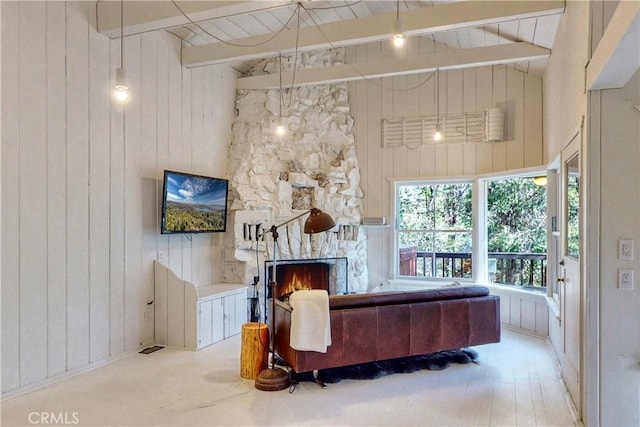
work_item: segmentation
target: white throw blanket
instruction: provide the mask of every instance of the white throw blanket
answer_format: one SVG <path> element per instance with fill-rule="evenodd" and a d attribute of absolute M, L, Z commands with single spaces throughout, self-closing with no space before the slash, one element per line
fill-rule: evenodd
<path fill-rule="evenodd" d="M 300 290 L 292 293 L 289 298 L 289 303 L 292 309 L 290 337 L 290 344 L 292 348 L 302 351 L 313 351 L 326 353 L 327 347 L 331 345 L 331 339 L 329 305 L 328 294 L 327 290 Z"/>

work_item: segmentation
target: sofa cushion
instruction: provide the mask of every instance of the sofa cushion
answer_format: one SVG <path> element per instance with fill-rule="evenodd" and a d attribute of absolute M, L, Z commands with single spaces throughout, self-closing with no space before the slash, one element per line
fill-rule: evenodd
<path fill-rule="evenodd" d="M 448 300 L 464 298 L 477 297 L 489 295 L 489 288 L 482 286 L 470 285 L 472 286 L 466 286 L 430 289 L 411 291 L 391 291 L 375 293 L 370 293 L 343 295 L 334 295 L 329 297 L 329 305 L 330 309 L 343 309 L 374 306 L 380 306 L 409 303 L 424 302 L 440 300 Z"/>

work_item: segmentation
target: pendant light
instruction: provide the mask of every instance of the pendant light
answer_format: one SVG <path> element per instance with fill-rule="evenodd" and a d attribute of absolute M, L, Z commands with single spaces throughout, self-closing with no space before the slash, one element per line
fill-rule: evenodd
<path fill-rule="evenodd" d="M 114 97 L 118 102 L 123 103 L 127 101 L 129 97 L 129 90 L 127 82 L 126 73 L 124 66 L 124 48 L 123 25 L 123 6 L 124 0 L 121 0 L 120 9 L 120 25 L 121 29 L 120 36 L 120 51 L 121 55 L 120 60 L 120 67 L 116 69 L 115 84 Z"/>
<path fill-rule="evenodd" d="M 405 42 L 405 38 L 402 32 L 402 28 L 401 23 L 399 16 L 399 4 L 400 0 L 397 0 L 397 12 L 394 32 L 392 38 L 393 45 L 397 48 L 401 48 Z"/>
<path fill-rule="evenodd" d="M 277 124 L 275 132 L 277 136 L 281 137 L 286 134 L 286 129 L 283 122 L 282 115 L 283 94 L 282 73 L 282 56 L 280 52 L 279 57 L 279 112 Z"/>
<path fill-rule="evenodd" d="M 443 137 L 441 130 L 440 124 L 439 109 L 439 67 L 436 71 L 436 108 L 437 116 L 434 135 L 433 136 L 433 140 L 436 141 L 441 141 Z"/>

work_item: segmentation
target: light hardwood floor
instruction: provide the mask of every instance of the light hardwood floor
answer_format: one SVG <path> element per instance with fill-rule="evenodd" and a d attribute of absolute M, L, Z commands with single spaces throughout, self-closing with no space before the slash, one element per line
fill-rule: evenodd
<path fill-rule="evenodd" d="M 574 422 L 552 357 L 545 340 L 504 330 L 501 343 L 473 347 L 480 354 L 480 365 L 455 365 L 443 371 L 425 371 L 387 376 L 377 380 L 346 380 L 323 389 L 313 383 L 302 383 L 294 391 L 262 392 L 255 389 L 253 382 L 239 377 L 240 338 L 236 336 L 197 352 L 166 348 L 148 355 L 136 354 L 98 369 L 2 402 L 2 426 L 29 425 L 44 413 L 66 416 L 68 422 L 78 421 L 77 425 L 144 426 L 156 425 L 179 426 L 193 425 L 228 426 L 392 426 L 573 426 Z"/>

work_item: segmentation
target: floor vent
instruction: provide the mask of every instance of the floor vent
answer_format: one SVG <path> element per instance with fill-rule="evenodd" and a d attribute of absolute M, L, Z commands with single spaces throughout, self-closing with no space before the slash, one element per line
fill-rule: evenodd
<path fill-rule="evenodd" d="M 151 346 L 153 347 L 148 347 L 144 349 L 139 352 L 141 354 L 149 354 L 154 352 L 163 348 L 162 346 Z"/>

